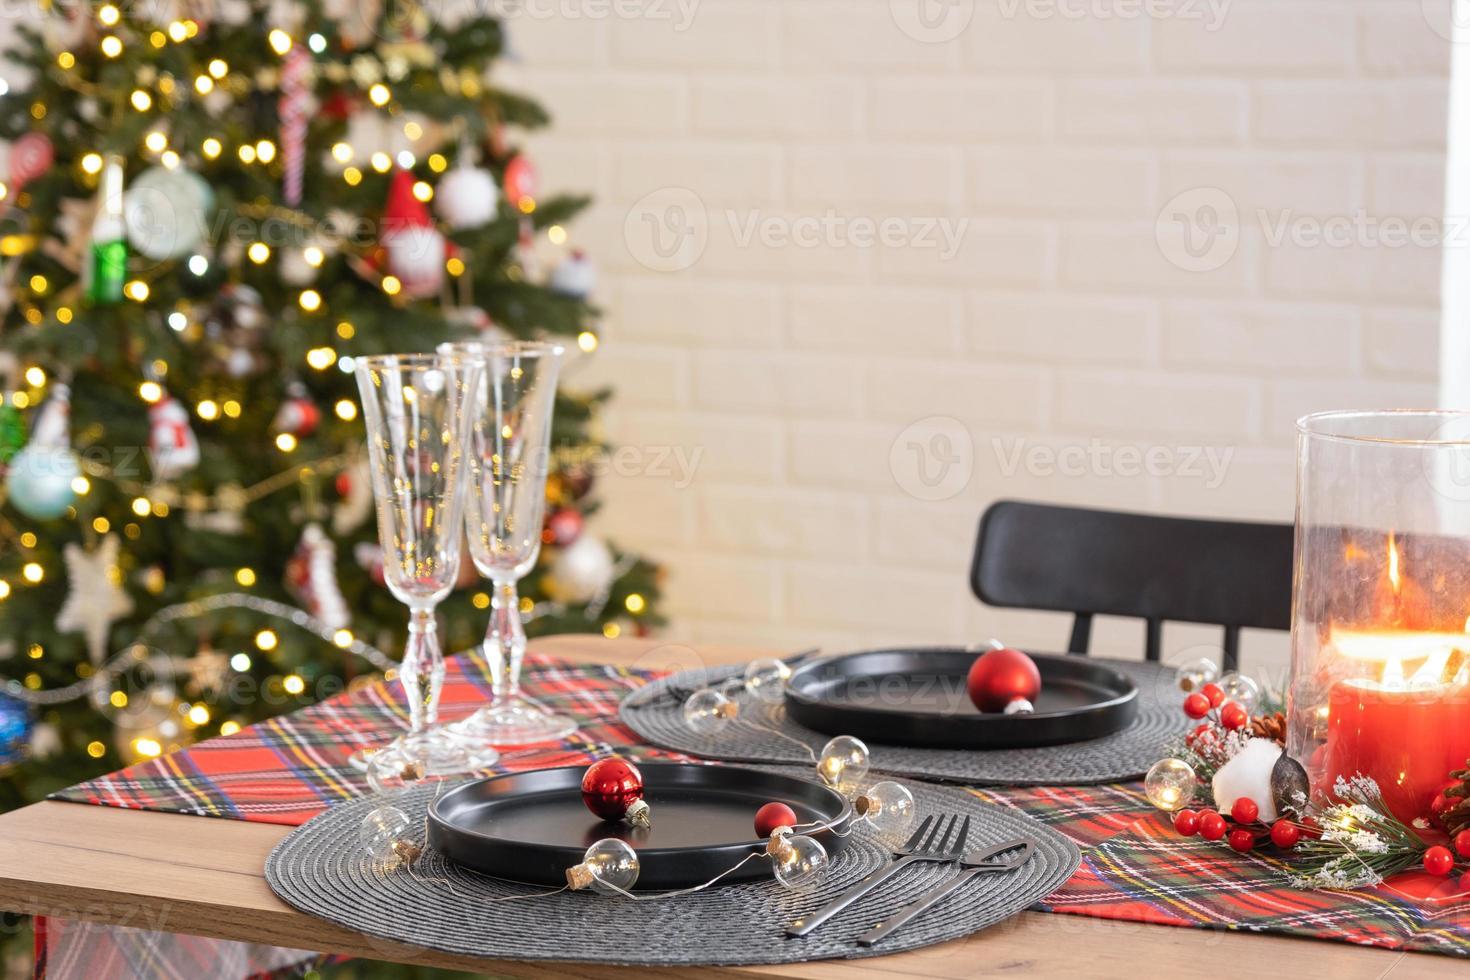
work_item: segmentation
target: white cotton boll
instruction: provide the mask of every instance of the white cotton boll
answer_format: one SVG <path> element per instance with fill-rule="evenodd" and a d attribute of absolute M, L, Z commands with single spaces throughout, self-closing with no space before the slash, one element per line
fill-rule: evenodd
<path fill-rule="evenodd" d="M 1271 790 L 1271 772 L 1282 752 L 1281 746 L 1269 739 L 1255 738 L 1249 740 L 1240 751 L 1215 773 L 1212 783 L 1212 788 L 1216 807 L 1221 813 L 1228 814 L 1236 800 L 1245 797 L 1255 802 L 1259 809 L 1259 820 L 1266 823 L 1274 822 L 1278 814 Z"/>

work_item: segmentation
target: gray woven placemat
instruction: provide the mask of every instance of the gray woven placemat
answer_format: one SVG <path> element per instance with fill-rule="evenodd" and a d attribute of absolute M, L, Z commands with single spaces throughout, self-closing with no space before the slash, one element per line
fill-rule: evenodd
<path fill-rule="evenodd" d="M 1168 741 L 1192 726 L 1180 707 L 1181 695 L 1174 681 L 1174 668 L 1145 662 L 1096 659 L 1129 675 L 1139 687 L 1139 714 L 1129 728 L 1112 736 L 1057 746 L 1019 749 L 965 750 L 888 746 L 867 739 L 873 771 L 974 785 L 1069 785 L 1117 782 L 1141 777 L 1160 756 Z M 697 756 L 734 762 L 813 764 L 802 744 L 818 753 L 830 736 L 805 727 L 788 718 L 783 705 L 766 705 L 745 698 L 740 715 L 717 735 L 700 735 L 689 728 L 682 717 L 682 698 L 661 696 L 672 688 L 676 695 L 706 684 L 717 683 L 743 672 L 743 665 L 682 671 L 651 683 L 627 696 L 620 708 L 621 719 L 647 743 Z"/>
<path fill-rule="evenodd" d="M 301 911 L 373 937 L 425 947 L 452 954 L 492 958 L 592 962 L 613 965 L 750 965 L 879 955 L 959 938 L 1015 915 L 1060 887 L 1081 863 L 1078 848 L 1066 838 L 1026 815 L 988 804 L 961 790 L 909 782 L 920 813 L 959 812 L 975 815 L 969 839 L 973 848 L 1019 836 L 1035 839 L 1038 847 L 1027 864 L 1013 873 L 980 875 L 873 949 L 855 946 L 857 936 L 949 875 L 944 866 L 924 864 L 911 866 L 870 896 L 803 939 L 785 938 L 785 924 L 813 911 L 889 858 L 889 848 L 866 824 L 857 829 L 817 885 L 789 891 L 772 880 L 716 887 L 648 902 L 576 891 L 496 902 L 508 896 L 525 896 L 546 889 L 501 881 L 459 868 L 427 848 L 413 869 L 376 867 L 358 844 L 358 824 L 377 801 L 369 799 L 340 804 L 297 829 L 273 850 L 264 868 L 267 882 L 281 899 Z M 431 789 L 423 788 L 404 795 L 397 803 L 410 817 L 419 842 Z"/>

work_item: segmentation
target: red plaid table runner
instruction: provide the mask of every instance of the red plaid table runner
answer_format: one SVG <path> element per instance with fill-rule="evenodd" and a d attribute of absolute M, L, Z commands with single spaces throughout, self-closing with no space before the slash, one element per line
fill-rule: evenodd
<path fill-rule="evenodd" d="M 1399 949 L 1470 955 L 1470 900 L 1447 897 L 1455 883 L 1418 874 L 1401 875 L 1387 888 L 1347 893 L 1308 892 L 1284 887 L 1280 863 L 1263 854 L 1241 856 L 1196 838 L 1180 839 L 1143 797 L 1141 783 L 974 790 L 983 799 L 1028 813 L 1072 838 L 1084 849 L 1083 865 L 1071 881 L 1040 906 L 1047 911 L 1170 925 L 1276 932 Z M 381 743 L 387 732 L 407 726 L 398 685 L 381 683 L 321 704 L 68 789 L 56 798 L 95 804 L 170 811 L 297 825 L 334 803 L 363 793 L 366 783 L 345 761 L 358 746 Z M 575 665 L 534 654 L 527 657 L 522 685 L 531 697 L 582 720 L 577 734 L 560 743 L 506 752 L 495 772 L 583 763 L 615 752 L 635 758 L 689 758 L 635 743 L 635 735 L 617 720 L 617 706 L 628 691 L 657 675 L 613 666 Z M 489 670 L 477 653 L 451 658 L 440 712 L 445 721 L 457 720 L 484 703 L 490 692 Z"/>
<path fill-rule="evenodd" d="M 359 747 L 381 745 L 408 727 L 408 714 L 398 683 L 382 682 L 199 744 L 71 787 L 52 798 L 108 806 L 221 817 L 298 826 L 335 803 L 365 794 L 367 781 L 347 760 Z M 633 733 L 618 721 L 617 708 L 623 697 L 655 674 L 612 666 L 574 665 L 534 654 L 526 656 L 522 677 L 523 693 L 551 709 L 578 717 L 582 726 L 565 741 L 504 751 L 499 764 L 488 772 L 507 772 L 586 763 L 616 752 L 637 759 L 688 759 L 684 755 L 637 744 Z M 477 651 L 448 659 L 439 715 L 442 722 L 457 721 L 487 703 L 492 689 L 488 666 Z"/>

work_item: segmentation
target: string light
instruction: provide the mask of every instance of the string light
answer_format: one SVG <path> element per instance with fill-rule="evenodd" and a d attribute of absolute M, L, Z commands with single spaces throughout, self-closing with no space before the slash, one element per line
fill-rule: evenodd
<path fill-rule="evenodd" d="M 224 414 L 230 418 L 239 418 L 242 413 L 242 406 L 237 400 L 229 399 L 224 402 L 222 408 Z"/>
<path fill-rule="evenodd" d="M 132 92 L 130 99 L 132 105 L 137 112 L 146 112 L 152 105 L 152 99 L 148 92 L 141 89 L 137 89 Z"/>
<path fill-rule="evenodd" d="M 228 65 L 224 60 L 216 58 L 210 61 L 208 67 L 209 74 L 216 79 L 223 79 L 228 72 Z"/>
<path fill-rule="evenodd" d="M 326 370 L 335 364 L 337 359 L 336 351 L 329 347 L 318 347 L 307 351 L 306 360 L 309 366 L 318 371 Z"/>
<path fill-rule="evenodd" d="M 30 286 L 33 292 L 40 294 L 45 292 L 49 285 L 48 281 L 44 275 L 36 274 L 31 277 L 30 282 Z"/>
<path fill-rule="evenodd" d="M 218 418 L 220 414 L 220 408 L 218 404 L 211 399 L 206 399 L 199 402 L 195 409 L 200 418 L 206 421 L 212 421 Z"/>
<path fill-rule="evenodd" d="M 381 173 L 385 173 L 392 168 L 392 160 L 387 153 L 379 151 L 374 153 L 370 158 L 370 162 L 374 170 Z"/>
<path fill-rule="evenodd" d="M 180 21 L 175 21 L 168 25 L 167 32 L 170 39 L 176 43 L 180 43 L 187 39 L 188 35 L 188 28 Z"/>
<path fill-rule="evenodd" d="M 326 50 L 327 44 L 326 38 L 321 33 L 313 33 L 308 38 L 307 42 L 309 47 L 314 53 L 321 54 Z"/>
<path fill-rule="evenodd" d="M 57 57 L 57 64 L 64 70 L 70 70 L 75 64 L 75 57 L 70 51 L 61 51 Z"/>
<path fill-rule="evenodd" d="M 105 26 L 111 27 L 119 23 L 120 17 L 120 12 L 118 8 L 111 4 L 107 4 L 98 9 L 98 21 Z"/>
<path fill-rule="evenodd" d="M 109 58 L 115 59 L 120 56 L 123 50 L 123 44 L 121 40 L 113 35 L 108 35 L 102 39 L 100 46 L 102 53 Z"/>
<path fill-rule="evenodd" d="M 227 736 L 235 734 L 239 731 L 241 726 L 236 722 L 232 720 L 228 720 L 221 724 L 219 729 L 221 736 Z"/>
<path fill-rule="evenodd" d="M 111 692 L 109 698 L 109 702 L 113 707 L 122 708 L 127 706 L 128 702 L 128 695 L 124 692 L 119 690 Z"/>
<path fill-rule="evenodd" d="M 99 534 L 106 534 L 111 528 L 110 522 L 107 518 L 99 516 L 95 518 L 92 525 L 94 530 Z"/>
<path fill-rule="evenodd" d="M 483 610 L 489 607 L 490 603 L 490 598 L 488 594 L 484 592 L 477 592 L 472 597 L 472 605 L 477 609 Z"/>
<path fill-rule="evenodd" d="M 302 255 L 305 262 L 310 266 L 314 268 L 318 268 L 323 264 L 324 258 L 324 254 L 321 248 L 316 246 L 308 246 L 303 251 Z"/>
<path fill-rule="evenodd" d="M 272 141 L 266 139 L 262 139 L 256 143 L 256 154 L 258 159 L 261 163 L 268 164 L 275 158 L 276 152 L 276 148 Z"/>
<path fill-rule="evenodd" d="M 621 632 L 621 628 L 618 623 L 610 622 L 603 626 L 602 631 L 604 636 L 611 639 L 620 636 Z"/>
<path fill-rule="evenodd" d="M 292 41 L 287 33 L 279 29 L 273 29 L 268 36 L 268 43 L 278 56 L 283 56 L 288 53 L 292 45 Z"/>
<path fill-rule="evenodd" d="M 269 258 L 271 253 L 269 246 L 262 242 L 254 242 L 247 248 L 247 255 L 251 261 L 258 265 L 266 262 Z"/>
<path fill-rule="evenodd" d="M 20 538 L 22 546 L 26 548 L 35 548 L 38 543 L 38 539 L 34 532 L 23 532 Z"/>
<path fill-rule="evenodd" d="M 238 672 L 242 673 L 248 671 L 252 665 L 252 660 L 248 654 L 241 652 L 233 655 L 229 661 L 231 668 Z"/>
<path fill-rule="evenodd" d="M 167 36 L 161 31 L 156 30 L 150 33 L 149 38 L 150 44 L 156 48 L 163 48 L 167 42 Z"/>
<path fill-rule="evenodd" d="M 255 147 L 249 144 L 242 144 L 237 151 L 240 160 L 244 163 L 249 164 L 254 163 L 256 156 L 256 152 Z"/>
<path fill-rule="evenodd" d="M 337 162 L 345 164 L 351 161 L 354 155 L 354 151 L 350 144 L 343 142 L 334 143 L 330 153 Z"/>
<path fill-rule="evenodd" d="M 310 312 L 314 312 L 321 308 L 322 303 L 322 299 L 320 295 L 316 290 L 310 289 L 305 289 L 301 293 L 298 299 L 299 304 L 303 310 Z"/>
<path fill-rule="evenodd" d="M 101 741 L 93 740 L 87 744 L 87 752 L 90 757 L 95 758 L 102 758 L 106 752 L 106 747 Z"/>
<path fill-rule="evenodd" d="M 34 365 L 26 369 L 24 376 L 27 383 L 33 387 L 43 387 L 47 382 L 47 377 L 43 369 Z"/>
<path fill-rule="evenodd" d="M 138 755 L 147 758 L 155 758 L 162 754 L 162 745 L 158 740 L 150 737 L 137 737 L 131 743 L 134 750 Z"/>
<path fill-rule="evenodd" d="M 202 152 L 206 158 L 212 160 L 218 158 L 222 151 L 222 145 L 221 141 L 213 137 L 209 137 L 204 140 L 202 144 Z"/>
<path fill-rule="evenodd" d="M 151 381 L 145 381 L 139 385 L 139 395 L 146 402 L 152 404 L 157 402 L 162 398 L 163 392 L 162 388 L 157 382 Z"/>
<path fill-rule="evenodd" d="M 401 291 L 402 285 L 398 278 L 389 274 L 382 279 L 382 287 L 385 293 L 391 296 L 396 295 Z"/>
<path fill-rule="evenodd" d="M 196 91 L 201 95 L 207 95 L 214 89 L 214 81 L 207 75 L 199 75 L 194 80 L 193 84 Z"/>
<path fill-rule="evenodd" d="M 413 194 L 415 198 L 422 202 L 426 203 L 433 199 L 433 187 L 424 181 L 416 181 L 413 186 Z"/>
<path fill-rule="evenodd" d="M 465 270 L 465 264 L 458 256 L 450 256 L 446 261 L 446 270 L 452 276 L 457 277 L 463 274 Z"/>
<path fill-rule="evenodd" d="M 0 580 L 0 600 L 3 600 L 9 597 L 11 593 L 11 587 L 8 581 Z"/>
<path fill-rule="evenodd" d="M 103 164 L 103 158 L 95 152 L 84 155 L 81 160 L 81 167 L 85 173 L 95 175 L 101 171 Z"/>
<path fill-rule="evenodd" d="M 375 105 L 380 107 L 387 104 L 391 97 L 389 90 L 386 85 L 379 83 L 375 83 L 369 89 L 368 95 L 371 102 Z"/>
<path fill-rule="evenodd" d="M 27 654 L 30 659 L 41 659 L 44 655 L 44 648 L 39 644 L 31 644 L 27 651 Z"/>
<path fill-rule="evenodd" d="M 415 166 L 417 161 L 415 156 L 411 151 L 403 150 L 398 153 L 396 159 L 400 167 L 406 170 L 410 170 Z"/>
<path fill-rule="evenodd" d="M 166 169 L 176 169 L 180 162 L 180 158 L 177 152 L 171 149 L 164 152 L 161 156 L 160 161 Z"/>
<path fill-rule="evenodd" d="M 646 601 L 639 593 L 631 593 L 626 598 L 624 603 L 625 607 L 629 613 L 636 615 L 644 611 L 646 607 Z"/>
<path fill-rule="evenodd" d="M 351 630 L 343 628 L 336 631 L 333 636 L 333 643 L 340 648 L 346 648 L 352 645 L 354 641 L 354 635 Z"/>
<path fill-rule="evenodd" d="M 355 336 L 355 328 L 352 323 L 345 321 L 341 321 L 336 326 L 336 333 L 340 338 L 350 340 Z"/>
<path fill-rule="evenodd" d="M 22 571 L 23 578 L 30 584 L 38 584 L 44 580 L 44 569 L 39 563 L 31 562 L 24 565 Z"/>
<path fill-rule="evenodd" d="M 134 514 L 140 517 L 146 517 L 152 512 L 152 504 L 146 497 L 139 497 L 132 501 L 131 508 Z"/>
<path fill-rule="evenodd" d="M 356 419 L 358 412 L 356 403 L 346 399 L 338 401 L 335 406 L 335 414 L 344 421 L 352 421 Z"/>
<path fill-rule="evenodd" d="M 189 271 L 197 277 L 202 277 L 209 271 L 209 263 L 207 258 L 200 254 L 195 254 L 190 257 L 187 264 Z M 178 329 L 184 329 L 180 327 Z"/>
<path fill-rule="evenodd" d="M 258 649 L 268 652 L 275 649 L 278 645 L 278 636 L 273 630 L 265 629 L 258 632 L 255 637 L 255 643 Z"/>
<path fill-rule="evenodd" d="M 433 172 L 438 173 L 442 173 L 447 169 L 448 163 L 447 159 L 444 155 L 437 153 L 433 153 L 427 158 L 428 165 Z"/>
<path fill-rule="evenodd" d="M 187 716 L 188 721 L 197 726 L 201 726 L 207 724 L 210 719 L 210 714 L 207 707 L 202 704 L 195 704 L 189 710 Z"/>
<path fill-rule="evenodd" d="M 590 353 L 595 351 L 599 345 L 599 340 L 595 333 L 584 330 L 578 334 L 577 341 L 578 346 L 583 352 Z"/>
<path fill-rule="evenodd" d="M 299 695 L 303 693 L 305 689 L 305 684 L 303 678 L 295 674 L 291 674 L 283 679 L 283 687 L 286 692 L 293 695 Z"/>
<path fill-rule="evenodd" d="M 147 284 L 140 280 L 132 280 L 124 286 L 124 291 L 128 298 L 140 303 L 145 302 L 148 298 L 150 294 L 150 290 Z"/>
<path fill-rule="evenodd" d="M 73 311 L 68 307 L 63 306 L 57 309 L 55 315 L 58 322 L 62 324 L 69 324 L 73 318 Z"/>
<path fill-rule="evenodd" d="M 146 136 L 144 142 L 145 147 L 152 152 L 156 153 L 160 153 L 168 148 L 168 141 L 166 136 L 161 130 L 152 130 Z"/>
<path fill-rule="evenodd" d="M 243 587 L 252 587 L 257 581 L 256 573 L 250 567 L 243 567 L 237 570 L 235 577 L 238 584 Z"/>
<path fill-rule="evenodd" d="M 356 186 L 362 181 L 362 173 L 357 167 L 347 167 L 343 173 L 343 177 L 346 183 L 350 186 Z"/>
<path fill-rule="evenodd" d="M 276 436 L 275 444 L 280 451 L 288 453 L 294 451 L 298 445 L 298 441 L 294 435 L 290 433 L 281 433 Z"/>
<path fill-rule="evenodd" d="M 421 138 L 423 134 L 422 126 L 416 121 L 410 120 L 404 124 L 403 129 L 404 135 L 411 140 L 417 140 Z"/>
<path fill-rule="evenodd" d="M 553 244 L 559 245 L 564 244 L 567 238 L 567 234 L 565 228 L 560 225 L 552 225 L 547 230 L 547 236 L 549 241 Z"/>

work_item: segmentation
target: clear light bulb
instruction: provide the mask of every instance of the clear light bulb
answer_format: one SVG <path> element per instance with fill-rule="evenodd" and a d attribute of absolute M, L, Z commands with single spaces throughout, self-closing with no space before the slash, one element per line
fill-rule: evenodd
<path fill-rule="evenodd" d="M 772 859 L 774 875 L 780 884 L 788 888 L 796 888 L 812 883 L 822 874 L 829 860 L 826 850 L 819 842 L 809 836 L 790 833 L 788 828 L 782 828 L 788 832 L 773 834 L 766 851 Z"/>
<path fill-rule="evenodd" d="M 1164 812 L 1172 812 L 1185 808 L 1194 798 L 1198 785 L 1195 772 L 1189 765 L 1181 760 L 1169 758 L 1158 761 L 1152 766 L 1145 777 L 1145 793 L 1150 803 Z"/>
<path fill-rule="evenodd" d="M 1250 714 L 1254 714 L 1259 704 L 1261 696 L 1260 686 L 1250 677 L 1233 671 L 1223 674 L 1216 682 L 1224 694 L 1227 701 L 1236 701 Z"/>
<path fill-rule="evenodd" d="M 685 700 L 682 711 L 684 719 L 689 728 L 699 734 L 713 734 L 723 730 L 738 713 L 738 705 L 723 693 L 712 688 L 702 688 L 695 691 Z"/>
<path fill-rule="evenodd" d="M 867 773 L 869 766 L 869 752 L 867 746 L 859 739 L 849 736 L 838 736 L 826 743 L 818 759 L 817 770 L 824 782 L 846 794 L 854 792 Z"/>
<path fill-rule="evenodd" d="M 785 684 L 791 673 L 791 669 L 782 661 L 772 658 L 753 660 L 747 667 L 744 674 L 744 687 L 749 694 L 757 700 L 768 703 L 780 703 L 784 696 Z"/>
<path fill-rule="evenodd" d="M 915 801 L 910 791 L 900 784 L 892 781 L 881 781 L 868 788 L 854 802 L 854 810 L 882 835 L 902 832 L 911 824 L 915 809 Z"/>
<path fill-rule="evenodd" d="M 1214 682 L 1220 676 L 1220 668 L 1216 663 L 1208 658 L 1203 657 L 1183 663 L 1176 669 L 1175 676 L 1177 687 L 1186 692 L 1194 692 L 1208 683 Z"/>
<path fill-rule="evenodd" d="M 420 784 L 424 781 L 426 773 L 422 764 L 415 761 L 406 761 L 395 753 L 378 752 L 369 758 L 365 774 L 370 790 L 376 794 L 390 793 L 396 795 L 404 790 Z"/>
<path fill-rule="evenodd" d="M 591 889 L 604 894 L 614 894 L 632 889 L 639 875 L 639 862 L 636 852 L 624 841 L 614 838 L 607 838 L 595 842 L 586 850 L 582 863 L 567 870 L 568 887 L 573 890 Z"/>
<path fill-rule="evenodd" d="M 397 855 L 395 844 L 404 839 L 410 826 L 410 819 L 402 810 L 392 806 L 380 806 L 371 810 L 363 819 L 359 828 L 359 838 L 361 846 L 374 861 L 387 861 L 395 859 Z"/>

